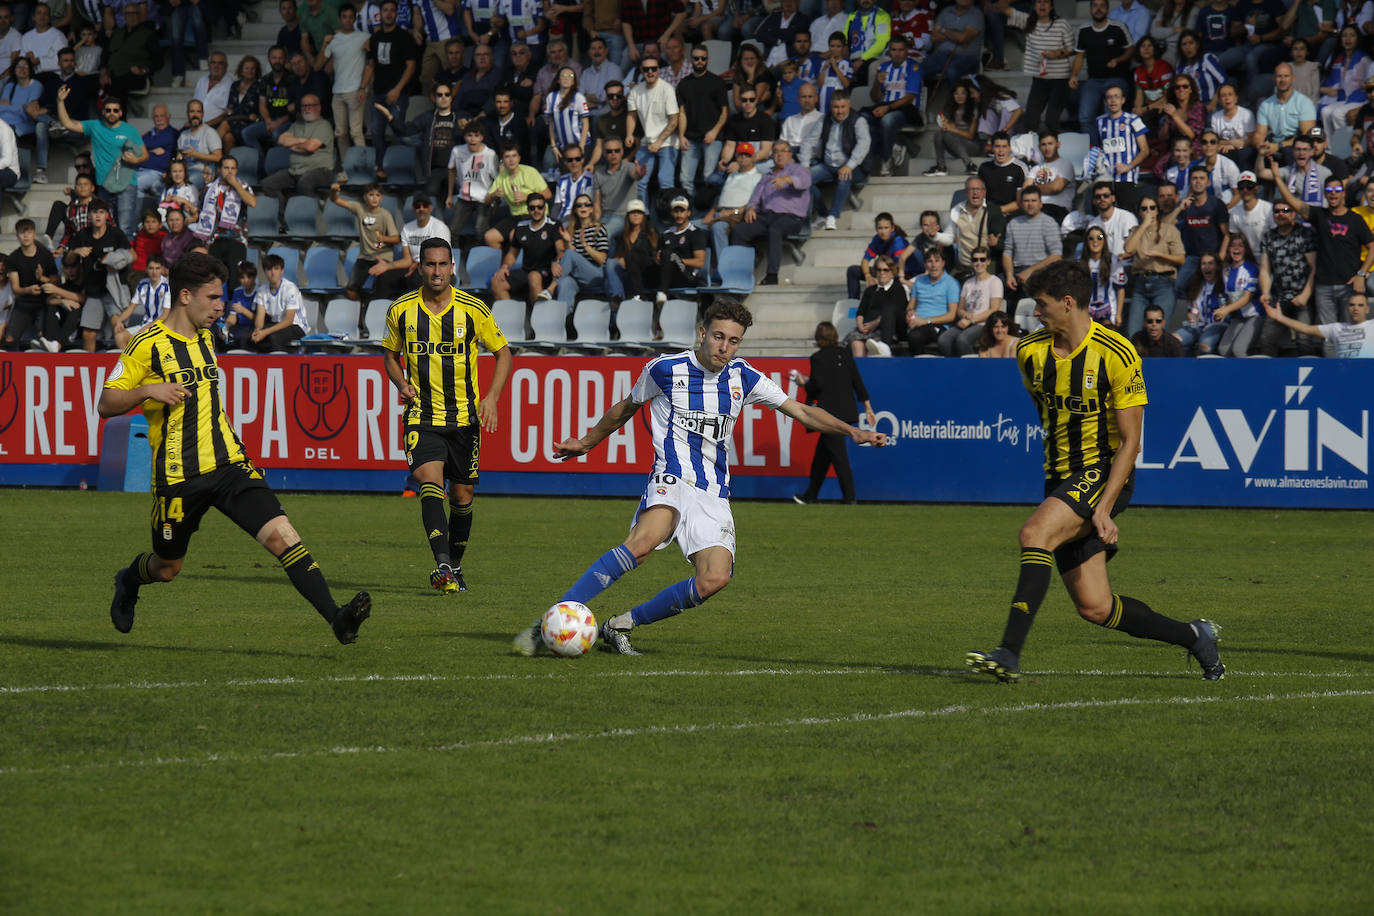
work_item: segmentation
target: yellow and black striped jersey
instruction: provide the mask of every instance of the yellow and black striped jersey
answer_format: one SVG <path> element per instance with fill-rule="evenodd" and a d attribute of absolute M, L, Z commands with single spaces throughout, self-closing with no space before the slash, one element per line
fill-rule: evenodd
<path fill-rule="evenodd" d="M 153 454 L 153 488 L 178 483 L 248 459 L 246 453 L 225 412 L 212 334 L 202 328 L 194 338 L 185 338 L 171 331 L 159 320 L 130 341 L 105 384 L 106 389 L 131 390 L 150 383 L 180 382 L 191 394 L 177 405 L 167 405 L 150 399 L 143 402 L 143 411 L 149 423 L 149 441 Z"/>
<path fill-rule="evenodd" d="M 402 356 L 407 378 L 419 394 L 406 413 L 406 425 L 449 427 L 465 426 L 476 423 L 480 395 L 477 373 L 478 341 L 493 353 L 507 346 L 507 340 L 484 302 L 469 294 L 453 289 L 450 304 L 436 315 L 426 308 L 419 290 L 395 300 L 388 310 L 383 347 Z"/>
<path fill-rule="evenodd" d="M 1036 404 L 1044 430 L 1044 469 L 1048 477 L 1061 477 L 1090 466 L 1111 460 L 1120 444 L 1115 410 L 1147 403 L 1141 360 L 1131 343 L 1121 335 L 1093 321 L 1082 343 L 1066 357 L 1055 354 L 1053 333 L 1043 328 L 1024 337 L 1017 346 L 1017 358 L 1024 384 Z"/>

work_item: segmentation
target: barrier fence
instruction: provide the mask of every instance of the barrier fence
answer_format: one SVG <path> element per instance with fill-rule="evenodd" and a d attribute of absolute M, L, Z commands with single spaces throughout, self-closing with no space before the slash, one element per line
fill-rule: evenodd
<path fill-rule="evenodd" d="M 1136 505 L 1374 508 L 1369 486 L 1369 414 L 1374 395 L 1374 360 L 1159 360 L 1143 365 L 1149 398 L 1134 500 Z M 882 430 L 893 440 L 886 448 L 850 446 L 860 500 L 1034 503 L 1041 494 L 1041 431 L 1012 360 L 869 359 L 859 362 Z M 278 488 L 399 491 L 405 474 L 401 406 L 378 355 L 357 356 L 224 356 L 220 361 L 227 412 L 250 454 Z M 628 393 L 646 360 L 633 357 L 519 357 L 501 404 L 499 429 L 483 435 L 481 488 L 486 493 L 638 495 L 654 453 L 643 412 L 590 455 L 567 463 L 552 459 L 554 443 L 589 430 L 604 410 Z M 0 485 L 124 487 L 123 467 L 99 469 L 102 427 L 95 408 L 115 354 L 7 354 L 0 357 Z M 746 498 L 785 498 L 802 488 L 814 448 L 815 436 L 779 412 L 746 408 L 734 429 L 734 495 Z M 767 358 L 750 361 L 792 394 L 789 369 L 808 370 L 805 358 Z M 487 383 L 493 361 L 482 359 L 482 381 Z M 111 433 L 132 436 L 129 424 L 118 424 Z M 831 482 L 822 497 L 839 495 Z"/>

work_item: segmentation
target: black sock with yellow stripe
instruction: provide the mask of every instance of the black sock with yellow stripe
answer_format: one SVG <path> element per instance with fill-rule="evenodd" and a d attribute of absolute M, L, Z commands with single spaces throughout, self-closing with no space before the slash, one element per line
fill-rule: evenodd
<path fill-rule="evenodd" d="M 451 557 L 450 563 L 456 568 L 460 568 L 470 535 L 473 521 L 473 503 L 460 504 L 450 502 L 449 527 L 448 541 Z"/>
<path fill-rule="evenodd" d="M 139 587 L 160 580 L 152 574 L 150 566 L 154 556 L 151 552 L 137 555 L 128 568 L 123 573 L 126 586 L 130 587 L 136 592 Z"/>
<path fill-rule="evenodd" d="M 337 609 L 324 576 L 318 564 L 301 542 L 299 542 L 282 553 L 278 559 L 294 587 L 317 611 L 327 621 L 332 623 Z"/>
<path fill-rule="evenodd" d="M 1143 602 L 1128 596 L 1114 595 L 1112 613 L 1100 624 L 1106 628 L 1119 630 L 1137 638 L 1152 639 L 1190 648 L 1198 638 L 1190 623 L 1172 619 L 1155 612 Z"/>
<path fill-rule="evenodd" d="M 1016 654 L 1020 653 L 1039 607 L 1047 594 L 1051 582 L 1054 561 L 1052 551 L 1037 548 L 1022 548 L 1019 577 L 1001 645 Z"/>
<path fill-rule="evenodd" d="M 437 566 L 450 563 L 449 531 L 448 520 L 445 513 L 447 495 L 442 485 L 433 483 L 422 483 L 420 490 L 421 518 Z"/>

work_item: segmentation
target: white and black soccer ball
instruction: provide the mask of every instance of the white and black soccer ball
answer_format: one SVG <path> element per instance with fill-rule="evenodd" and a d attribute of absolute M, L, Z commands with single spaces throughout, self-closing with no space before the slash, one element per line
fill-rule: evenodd
<path fill-rule="evenodd" d="M 540 628 L 542 638 L 546 646 L 555 654 L 565 657 L 578 657 L 590 650 L 595 643 L 598 635 L 598 624 L 591 610 L 581 603 L 573 601 L 562 601 L 547 610 L 542 617 Z"/>

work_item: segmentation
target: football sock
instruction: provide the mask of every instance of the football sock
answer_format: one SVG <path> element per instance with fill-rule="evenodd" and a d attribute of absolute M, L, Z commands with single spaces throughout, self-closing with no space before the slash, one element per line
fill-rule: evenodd
<path fill-rule="evenodd" d="M 589 566 L 584 573 L 562 597 L 561 601 L 574 601 L 587 604 L 624 574 L 636 568 L 638 563 L 632 552 L 623 545 L 618 545 L 605 553 Z"/>
<path fill-rule="evenodd" d="M 1128 596 L 1114 595 L 1112 612 L 1101 625 L 1107 628 L 1119 630 L 1137 638 L 1152 639 L 1190 648 L 1197 639 L 1197 635 L 1190 623 L 1172 619 L 1153 611 L 1143 602 Z"/>
<path fill-rule="evenodd" d="M 1053 555 L 1051 551 L 1037 548 L 1022 548 L 1018 581 L 1001 645 L 1019 655 L 1032 625 L 1035 615 L 1048 592 L 1053 570 Z"/>
<path fill-rule="evenodd" d="M 448 523 L 444 510 L 447 496 L 442 485 L 431 483 L 422 483 L 420 490 L 421 518 L 437 566 L 450 563 Z"/>
<path fill-rule="evenodd" d="M 137 556 L 123 574 L 126 587 L 137 593 L 138 588 L 144 585 L 159 581 L 151 572 L 150 566 L 154 555 L 150 553 L 142 553 Z"/>
<path fill-rule="evenodd" d="M 450 510 L 448 521 L 449 530 L 448 537 L 450 560 L 453 567 L 460 568 L 470 535 L 473 519 L 473 506 L 471 502 L 464 504 L 449 502 Z"/>
<path fill-rule="evenodd" d="M 320 567 L 302 543 L 299 542 L 279 555 L 278 559 L 294 587 L 320 614 L 328 622 L 333 622 L 337 608 Z"/>
<path fill-rule="evenodd" d="M 705 600 L 699 596 L 695 587 L 695 578 L 691 578 L 679 582 L 666 588 L 649 600 L 632 609 L 630 613 L 635 625 L 646 625 L 675 615 L 686 609 L 698 606 Z"/>

